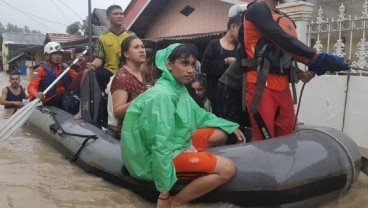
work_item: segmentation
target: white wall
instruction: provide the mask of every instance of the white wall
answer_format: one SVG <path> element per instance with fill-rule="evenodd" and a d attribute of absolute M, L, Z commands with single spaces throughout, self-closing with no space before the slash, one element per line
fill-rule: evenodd
<path fill-rule="evenodd" d="M 368 113 L 367 109 L 368 105 L 368 76 L 350 76 L 349 87 L 346 93 L 348 76 L 325 75 L 314 78 L 310 83 L 308 83 L 305 87 L 302 97 L 301 106 L 299 116 L 299 121 L 309 125 L 316 125 L 332 127 L 342 131 L 352 138 L 360 146 L 368 148 Z M 345 117 L 345 125 L 343 129 L 344 106 L 346 94 L 347 95 L 347 101 Z M 303 85 L 299 84 L 297 86 L 299 92 L 297 96 L 300 96 L 300 90 Z"/>

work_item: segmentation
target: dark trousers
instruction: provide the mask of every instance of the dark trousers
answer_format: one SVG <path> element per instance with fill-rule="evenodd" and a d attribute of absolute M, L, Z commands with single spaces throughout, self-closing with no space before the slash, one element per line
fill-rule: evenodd
<path fill-rule="evenodd" d="M 106 87 L 110 80 L 110 77 L 114 75 L 110 70 L 103 68 L 97 68 L 95 71 L 96 80 L 98 83 L 100 87 L 101 91 L 103 95 L 101 98 L 100 104 L 99 106 L 98 115 L 97 119 L 99 124 L 101 125 L 101 120 L 102 122 L 103 123 L 107 123 L 108 114 L 107 111 L 107 95 L 104 94 Z"/>
<path fill-rule="evenodd" d="M 207 98 L 210 100 L 212 109 L 212 113 L 219 117 L 221 117 L 218 111 L 218 109 L 220 105 L 217 101 L 218 101 L 217 94 L 217 89 L 218 81 L 220 77 L 221 76 L 216 76 L 212 75 L 214 76 L 207 76 Z"/>
<path fill-rule="evenodd" d="M 98 83 L 100 87 L 102 92 L 104 92 L 108 83 L 109 83 L 110 79 L 110 77 L 114 75 L 110 70 L 103 68 L 98 68 L 94 70 L 96 71 L 95 72 L 96 80 Z"/>
<path fill-rule="evenodd" d="M 232 121 L 239 124 L 241 126 L 238 128 L 244 132 L 246 127 L 249 127 L 250 125 L 249 117 L 247 112 L 242 110 L 242 94 L 240 90 L 236 90 L 229 87 L 226 87 L 224 83 L 218 82 L 216 93 L 217 109 L 219 115 L 218 116 L 227 120 Z M 228 136 L 227 144 L 233 144 L 237 143 L 237 138 L 232 134 Z"/>

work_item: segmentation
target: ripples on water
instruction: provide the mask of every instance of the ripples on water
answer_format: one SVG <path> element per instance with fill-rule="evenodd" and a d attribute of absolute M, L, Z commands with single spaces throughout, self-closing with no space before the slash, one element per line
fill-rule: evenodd
<path fill-rule="evenodd" d="M 0 144 L 0 207 L 3 208 L 69 208 L 80 207 L 97 208 L 102 207 L 111 208 L 115 207 L 134 208 L 154 207 L 154 205 L 142 199 L 130 191 L 109 183 L 100 178 L 96 177 L 85 172 L 74 164 L 70 164 L 60 153 L 47 143 L 42 140 L 41 136 L 35 135 L 25 125 L 17 131 L 7 140 Z M 368 207 L 368 180 L 367 176 L 361 174 L 358 180 L 347 194 L 334 201 L 322 207 L 324 208 L 359 208 Z M 181 207 L 188 208 L 234 208 L 239 207 L 230 204 L 218 203 L 216 204 L 192 204 Z M 0 115 L 0 123 L 6 122 L 6 119 L 11 115 L 12 111 L 6 110 L 1 106 Z M 4 72 L 0 72 L 0 88 L 6 87 L 8 76 Z M 26 86 L 23 79 L 23 86 Z"/>

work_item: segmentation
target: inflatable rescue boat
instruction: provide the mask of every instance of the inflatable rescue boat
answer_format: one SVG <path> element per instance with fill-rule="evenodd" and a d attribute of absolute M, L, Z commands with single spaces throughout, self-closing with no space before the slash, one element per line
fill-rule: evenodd
<path fill-rule="evenodd" d="M 195 201 L 196 202 L 214 203 L 221 202 L 236 204 L 242 207 L 272 206 L 291 207 L 313 207 L 339 197 L 343 193 L 347 191 L 356 180 L 360 172 L 362 160 L 358 147 L 353 140 L 341 132 L 331 128 L 317 127 L 306 127 L 296 131 L 293 134 L 273 139 L 244 144 L 223 146 L 209 149 L 209 151 L 233 160 L 237 168 L 235 176 L 229 182 Z M 100 129 L 82 120 L 76 120 L 69 113 L 54 107 L 39 106 L 32 114 L 27 121 L 29 127 L 43 139 L 50 143 L 63 154 L 87 172 L 94 174 L 110 182 L 128 189 L 152 202 L 156 202 L 158 194 L 153 182 L 137 180 L 131 177 L 124 167 L 124 162 L 121 157 L 119 141 L 113 138 Z M 172 190 L 172 195 L 184 187 L 186 183 L 177 183 Z"/>

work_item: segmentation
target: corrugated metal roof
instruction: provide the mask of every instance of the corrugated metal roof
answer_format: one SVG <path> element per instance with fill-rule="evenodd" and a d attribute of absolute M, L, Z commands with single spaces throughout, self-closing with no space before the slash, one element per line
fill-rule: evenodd
<path fill-rule="evenodd" d="M 161 41 L 170 40 L 174 41 L 189 40 L 193 40 L 202 39 L 210 37 L 219 36 L 223 35 L 227 32 L 225 31 L 220 31 L 218 32 L 206 33 L 198 34 L 194 34 L 186 35 L 171 37 L 166 37 L 151 39 L 146 39 L 144 40 L 156 41 L 154 42 Z"/>
<path fill-rule="evenodd" d="M 69 48 L 73 48 L 77 45 L 85 44 L 88 43 L 88 38 L 84 38 L 86 39 L 70 41 L 61 43 L 62 47 L 64 50 Z M 21 48 L 16 51 L 18 52 L 42 52 L 44 48 L 43 44 L 42 46 L 33 46 L 25 48 Z M 93 36 L 92 39 L 93 43 L 95 40 L 96 42 L 97 36 Z"/>
<path fill-rule="evenodd" d="M 79 40 L 83 40 L 88 38 L 88 36 L 82 35 L 69 34 L 51 33 L 47 33 L 45 43 L 47 42 L 54 41 L 60 43 L 75 41 Z"/>
<path fill-rule="evenodd" d="M 27 45 L 43 45 L 46 35 L 39 33 L 1 33 L 2 37 L 5 44 Z"/>
<path fill-rule="evenodd" d="M 101 9 L 95 8 L 92 13 L 92 24 L 94 25 L 101 26 L 105 26 L 110 27 L 110 22 L 107 17 L 106 13 L 106 9 Z"/>

